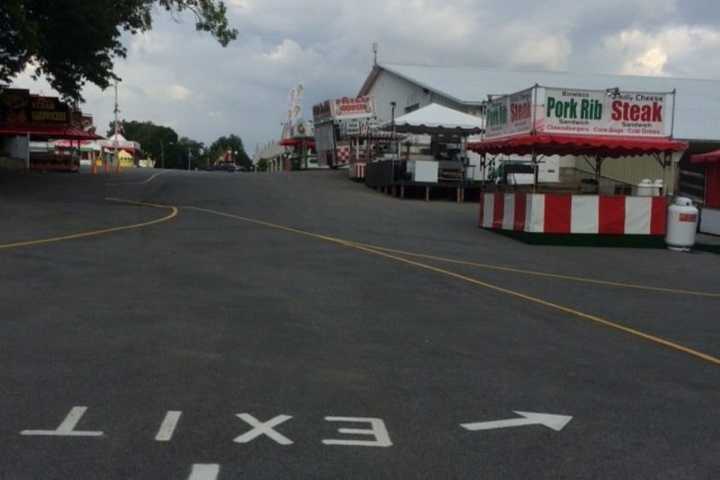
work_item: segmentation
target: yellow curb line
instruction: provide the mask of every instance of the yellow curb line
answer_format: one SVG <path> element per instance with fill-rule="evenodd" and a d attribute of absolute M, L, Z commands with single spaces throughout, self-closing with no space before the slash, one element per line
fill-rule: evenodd
<path fill-rule="evenodd" d="M 356 242 L 351 242 L 358 245 L 389 253 L 393 253 L 411 257 L 420 258 L 448 263 L 475 267 L 485 269 L 534 276 L 558 279 L 591 284 L 621 288 L 651 291 L 655 292 L 688 295 L 713 298 L 720 298 L 720 293 L 698 291 L 641 285 L 612 281 L 601 280 L 575 276 L 542 272 L 498 265 L 480 263 L 411 252 L 400 250 L 381 247 L 375 245 Z"/>
<path fill-rule="evenodd" d="M 637 337 L 667 348 L 684 353 L 712 364 L 720 366 L 720 358 L 684 346 L 672 341 L 586 313 L 513 290 L 502 287 L 440 268 L 407 259 L 349 241 L 330 236 L 317 234 L 294 228 L 214 210 L 195 207 L 183 207 L 189 209 L 235 219 L 280 230 L 327 241 L 390 259 L 426 270 L 438 273 L 479 286 L 515 297 L 533 303 L 557 310 Z"/>
<path fill-rule="evenodd" d="M 35 246 L 65 241 L 93 237 L 123 231 L 143 228 L 169 221 L 176 217 L 179 211 L 176 207 L 172 206 L 154 204 L 142 202 L 137 202 L 114 198 L 106 198 L 105 200 L 113 202 L 164 209 L 170 209 L 171 213 L 163 217 L 149 221 L 135 224 L 114 227 L 71 234 L 35 240 L 23 241 L 6 244 L 0 244 L 0 250 L 7 250 L 15 248 Z"/>

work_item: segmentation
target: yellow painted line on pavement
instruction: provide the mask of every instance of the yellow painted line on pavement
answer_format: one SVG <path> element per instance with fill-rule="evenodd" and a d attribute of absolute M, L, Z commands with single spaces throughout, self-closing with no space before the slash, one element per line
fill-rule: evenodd
<path fill-rule="evenodd" d="M 152 203 L 138 202 L 114 198 L 106 198 L 105 200 L 113 202 L 170 210 L 171 212 L 164 217 L 140 223 L 133 224 L 88 231 L 65 235 L 34 240 L 23 241 L 5 244 L 0 244 L 0 250 L 6 250 L 23 247 L 28 247 L 79 239 L 104 235 L 123 231 L 139 229 L 166 222 L 171 220 L 178 215 L 178 209 L 173 206 L 153 204 Z"/>
<path fill-rule="evenodd" d="M 664 293 L 687 295 L 714 298 L 720 298 L 720 293 L 670 288 L 603 280 L 576 276 L 530 270 L 498 265 L 488 264 L 417 253 L 401 250 L 387 248 L 374 245 L 357 242 L 351 242 L 358 245 L 389 253 L 393 253 L 405 256 L 424 259 L 497 271 L 564 280 L 576 282 L 621 288 L 641 290 Z"/>
<path fill-rule="evenodd" d="M 148 178 L 142 181 L 136 182 L 124 182 L 106 183 L 106 186 L 113 186 L 136 185 L 140 185 L 147 184 L 151 182 L 156 178 L 169 172 L 164 172 L 159 172 L 154 174 Z"/>
<path fill-rule="evenodd" d="M 212 214 L 223 217 L 235 219 L 254 224 L 309 237 L 323 240 L 386 258 L 422 269 L 437 273 L 478 286 L 501 293 L 568 314 L 645 340 L 672 350 L 684 353 L 701 360 L 720 366 L 720 358 L 699 351 L 669 340 L 590 314 L 517 291 L 502 287 L 444 269 L 405 258 L 358 244 L 354 242 L 331 236 L 318 234 L 282 225 L 214 210 L 197 207 L 183 207 L 193 210 Z"/>

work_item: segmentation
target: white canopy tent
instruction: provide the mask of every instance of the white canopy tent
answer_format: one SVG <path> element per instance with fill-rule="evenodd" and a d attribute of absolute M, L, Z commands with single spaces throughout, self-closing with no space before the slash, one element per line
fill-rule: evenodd
<path fill-rule="evenodd" d="M 434 134 L 446 135 L 451 134 L 466 136 L 482 133 L 482 119 L 438 104 L 434 103 L 395 119 L 395 131 L 399 133 L 435 135 Z M 391 130 L 393 126 L 392 122 L 387 122 L 380 127 L 384 130 Z"/>
<path fill-rule="evenodd" d="M 138 152 L 142 149 L 138 142 L 132 141 L 127 140 L 122 134 L 118 133 L 119 134 L 111 136 L 104 140 L 100 141 L 101 146 L 105 148 L 114 150 L 116 148 L 119 150 L 124 150 L 132 153 L 134 152 Z"/>

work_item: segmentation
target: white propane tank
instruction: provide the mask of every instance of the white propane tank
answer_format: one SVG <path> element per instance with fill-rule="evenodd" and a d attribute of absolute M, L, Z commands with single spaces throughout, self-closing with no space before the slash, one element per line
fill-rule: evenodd
<path fill-rule="evenodd" d="M 685 197 L 677 197 L 668 209 L 668 215 L 666 243 L 670 250 L 688 252 L 695 243 L 699 212 L 690 199 Z"/>
<path fill-rule="evenodd" d="M 637 196 L 644 197 L 649 197 L 653 196 L 654 189 L 654 185 L 652 180 L 646 178 L 641 181 L 637 186 L 636 190 Z"/>
<path fill-rule="evenodd" d="M 663 194 L 664 182 L 662 179 L 656 179 L 653 185 L 653 195 L 657 197 L 657 196 L 661 196 Z"/>

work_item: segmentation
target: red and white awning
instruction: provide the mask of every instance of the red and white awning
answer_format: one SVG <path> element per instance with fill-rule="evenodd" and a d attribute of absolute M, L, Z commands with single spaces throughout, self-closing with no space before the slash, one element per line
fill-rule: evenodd
<path fill-rule="evenodd" d="M 127 140 L 122 134 L 118 133 L 117 135 L 114 135 L 100 142 L 101 146 L 107 149 L 113 149 L 124 150 L 133 154 L 141 150 L 141 146 L 138 142 L 132 141 Z"/>
<path fill-rule="evenodd" d="M 688 148 L 688 143 L 666 138 L 617 137 L 607 136 L 592 136 L 537 134 L 526 134 L 512 137 L 468 143 L 468 149 L 477 153 L 529 155 L 534 153 L 540 155 L 570 155 L 614 158 L 654 154 L 682 152 Z"/>
<path fill-rule="evenodd" d="M 0 127 L 0 136 L 24 136 L 28 135 L 32 138 L 75 140 L 93 140 L 103 138 L 95 134 L 76 127 L 52 126 L 28 126 L 4 127 Z"/>

